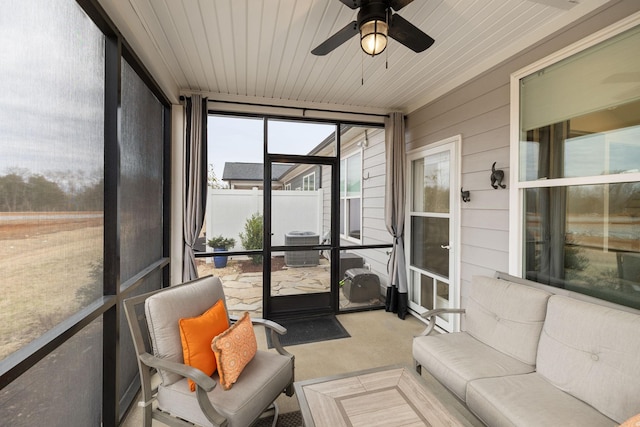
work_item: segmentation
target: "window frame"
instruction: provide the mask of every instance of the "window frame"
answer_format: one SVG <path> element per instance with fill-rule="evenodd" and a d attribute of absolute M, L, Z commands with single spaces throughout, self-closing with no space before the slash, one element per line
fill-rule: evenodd
<path fill-rule="evenodd" d="M 346 234 L 342 233 L 342 229 L 339 230 L 340 238 L 347 241 L 357 243 L 361 243 L 363 239 L 362 233 L 363 225 L 363 208 L 362 204 L 363 196 L 363 171 L 364 167 L 363 150 L 360 148 L 349 152 L 341 157 L 340 161 L 340 165 L 345 161 L 345 168 L 344 185 L 347 186 L 348 168 L 347 170 L 348 159 L 358 155 L 360 156 L 359 168 L 360 190 L 357 196 L 347 196 L 347 188 L 340 189 L 339 199 L 341 205 L 343 200 L 345 208 L 343 214 L 343 218 L 341 218 L 344 222 Z M 348 201 L 353 199 L 360 199 L 360 204 L 358 216 L 360 224 L 360 238 L 358 239 L 349 235 L 348 232 L 349 218 L 350 214 Z"/>
<path fill-rule="evenodd" d="M 509 191 L 509 197 L 512 202 L 509 215 L 509 274 L 521 277 L 525 255 L 523 241 L 525 211 L 524 206 L 524 198 L 525 190 L 533 188 L 567 187 L 594 184 L 611 184 L 627 182 L 640 181 L 640 173 L 632 173 L 548 179 L 524 181 L 520 181 L 520 129 L 521 125 L 520 104 L 520 81 L 524 78 L 618 35 L 640 25 L 640 14 L 637 13 L 562 49 L 511 74 L 510 81 L 510 170 L 509 179 L 511 183 Z"/>
<path fill-rule="evenodd" d="M 315 191 L 315 175 L 316 175 L 315 171 L 303 176 L 302 181 L 303 182 L 302 186 L 302 190 L 305 191 Z"/>

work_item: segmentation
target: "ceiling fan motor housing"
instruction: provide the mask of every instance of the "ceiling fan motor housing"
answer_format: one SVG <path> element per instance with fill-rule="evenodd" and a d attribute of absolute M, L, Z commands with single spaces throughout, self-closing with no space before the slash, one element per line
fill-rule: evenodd
<path fill-rule="evenodd" d="M 362 24 L 373 20 L 380 20 L 386 22 L 387 20 L 387 9 L 388 7 L 385 1 L 369 1 L 371 2 L 364 3 L 360 9 L 357 16 L 358 28 L 362 27 Z"/>

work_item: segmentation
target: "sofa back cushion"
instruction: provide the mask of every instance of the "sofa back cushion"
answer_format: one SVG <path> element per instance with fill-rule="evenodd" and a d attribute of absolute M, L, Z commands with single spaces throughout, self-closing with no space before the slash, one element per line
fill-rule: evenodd
<path fill-rule="evenodd" d="M 472 336 L 482 342 L 528 365 L 535 365 L 537 348 L 540 335 L 545 318 L 547 301 L 551 294 L 542 290 L 504 280 L 481 276 L 473 276 L 465 316 L 465 330 Z"/>
<path fill-rule="evenodd" d="M 565 296 L 555 295 L 550 298 L 548 306 L 547 316 L 540 341 L 537 362 L 537 372 L 558 388 L 574 396 L 592 406 L 603 414 L 619 423 L 640 412 L 640 315 L 573 299 Z"/>
<path fill-rule="evenodd" d="M 179 322 L 180 318 L 187 318 L 199 316 L 209 309 L 219 300 L 225 301 L 222 283 L 218 277 L 208 276 L 182 285 L 168 288 L 148 298 L 145 302 L 145 313 L 154 355 L 164 359 L 179 363 L 184 363 L 183 350 L 180 333 Z M 159 369 L 163 384 L 167 386 L 181 380 L 181 376 Z"/>

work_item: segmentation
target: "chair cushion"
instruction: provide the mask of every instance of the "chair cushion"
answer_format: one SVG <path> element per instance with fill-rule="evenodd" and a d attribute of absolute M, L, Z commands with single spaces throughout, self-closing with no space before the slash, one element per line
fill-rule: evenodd
<path fill-rule="evenodd" d="M 182 346 L 178 324 L 180 318 L 185 318 L 199 316 L 212 306 L 219 300 L 224 300 L 224 294 L 220 278 L 209 276 L 188 283 L 170 288 L 149 297 L 145 302 L 145 313 L 154 355 L 160 358 L 180 363 L 184 363 Z M 160 370 L 159 371 L 163 384 L 168 385 L 184 378 L 179 375 Z"/>
<path fill-rule="evenodd" d="M 492 348 L 481 342 L 464 332 L 443 334 L 416 337 L 413 342 L 413 358 L 424 367 L 440 382 L 448 388 L 461 399 L 464 400 L 468 381 L 480 378 L 533 372 L 534 368 Z"/>
<path fill-rule="evenodd" d="M 241 376 L 231 390 L 226 391 L 219 385 L 207 394 L 215 409 L 229 421 L 228 427 L 240 426 L 245 427 L 249 425 L 272 403 L 273 399 L 293 381 L 293 360 L 289 357 L 266 351 L 258 351 L 253 359 L 246 366 Z M 168 386 L 160 385 L 157 394 L 158 407 L 162 410 L 201 426 L 212 426 L 200 409 L 194 394 L 190 392 L 187 381 L 184 379 Z M 217 380 L 217 373 L 212 377 Z"/>
<path fill-rule="evenodd" d="M 585 403 L 560 390 L 535 373 L 473 380 L 467 386 L 466 402 L 468 406 L 486 425 L 498 427 L 503 426 L 557 426 L 594 427 L 601 426 L 614 427 L 616 423 Z"/>
<path fill-rule="evenodd" d="M 551 294 L 545 291 L 528 286 L 504 280 L 481 276 L 472 277 L 471 288 L 465 315 L 465 331 L 478 340 L 528 365 L 534 365 L 536 361 L 536 355 L 539 338 L 545 318 L 547 301 Z"/>
<path fill-rule="evenodd" d="M 540 341 L 537 363 L 537 370 L 539 374 L 560 389 L 582 400 L 619 423 L 640 412 L 640 320 L 640 315 L 594 304 L 555 294 L 549 300 L 547 316 Z"/>
<path fill-rule="evenodd" d="M 212 349 L 217 363 L 220 383 L 225 390 L 229 390 L 237 380 L 245 367 L 252 359 L 255 355 L 257 350 L 257 343 L 250 317 L 248 312 L 245 312 L 242 318 L 225 331 L 214 338 L 210 345 L 210 349 Z"/>
<path fill-rule="evenodd" d="M 218 300 L 212 307 L 200 316 L 180 319 L 178 323 L 183 351 L 183 356 L 185 364 L 199 369 L 210 377 L 216 369 L 216 358 L 211 347 L 211 341 L 218 335 L 226 331 L 229 327 L 228 317 L 222 300 Z M 189 383 L 191 391 L 195 391 L 195 383 L 189 379 Z"/>

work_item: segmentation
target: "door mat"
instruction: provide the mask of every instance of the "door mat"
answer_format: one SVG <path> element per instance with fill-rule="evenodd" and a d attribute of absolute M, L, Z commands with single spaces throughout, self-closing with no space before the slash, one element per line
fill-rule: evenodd
<path fill-rule="evenodd" d="M 288 346 L 350 337 L 349 333 L 345 329 L 335 316 L 319 316 L 307 318 L 285 319 L 276 321 L 287 329 L 287 334 L 279 336 L 280 341 L 283 346 Z M 268 348 L 273 348 L 269 329 L 265 329 Z"/>
<path fill-rule="evenodd" d="M 301 411 L 296 411 L 294 412 L 279 414 L 276 426 L 279 427 L 299 427 L 303 426 Z M 260 418 L 252 427 L 272 427 L 273 416 L 266 416 L 268 417 Z"/>

